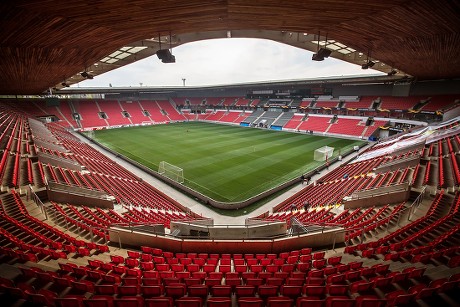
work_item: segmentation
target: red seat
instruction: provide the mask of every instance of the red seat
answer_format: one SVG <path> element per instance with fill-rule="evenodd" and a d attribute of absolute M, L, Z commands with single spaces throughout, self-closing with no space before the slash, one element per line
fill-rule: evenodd
<path fill-rule="evenodd" d="M 407 293 L 403 290 L 397 290 L 386 294 L 386 296 L 385 297 L 387 301 L 387 306 L 390 307 L 399 305 L 403 304 L 407 304 L 411 302 L 415 297 L 416 293 L 409 294 Z"/>
<path fill-rule="evenodd" d="M 325 301 L 324 299 L 320 299 L 313 297 L 299 297 L 296 302 L 296 307 L 323 307 L 325 303 Z"/>
<path fill-rule="evenodd" d="M 142 292 L 143 297 L 147 298 L 150 297 L 158 297 L 162 295 L 163 293 L 163 289 L 161 285 L 141 285 L 140 288 L 141 294 Z"/>
<path fill-rule="evenodd" d="M 231 286 L 225 285 L 215 285 L 211 287 L 210 291 L 212 296 L 215 297 L 230 297 L 232 293 L 232 289 Z"/>
<path fill-rule="evenodd" d="M 113 301 L 115 307 L 136 307 L 143 306 L 144 304 L 144 298 L 139 296 L 133 296 L 131 297 L 115 298 Z"/>
<path fill-rule="evenodd" d="M 173 305 L 173 299 L 170 297 L 156 297 L 154 298 L 148 298 L 144 300 L 144 306 L 147 307 L 172 307 Z"/>
<path fill-rule="evenodd" d="M 241 307 L 262 307 L 264 306 L 264 302 L 261 298 L 253 297 L 246 297 L 238 299 L 238 306 Z"/>
<path fill-rule="evenodd" d="M 257 291 L 259 296 L 259 297 L 264 298 L 276 296 L 278 295 L 278 291 L 279 287 L 275 285 L 262 285 L 260 286 L 259 286 Z"/>
<path fill-rule="evenodd" d="M 326 290 L 329 295 L 334 296 L 343 296 L 347 294 L 348 290 L 348 285 L 337 285 L 329 284 L 326 286 Z"/>
<path fill-rule="evenodd" d="M 230 298 L 222 297 L 209 297 L 207 301 L 207 307 L 231 307 L 232 305 L 232 301 Z"/>
<path fill-rule="evenodd" d="M 386 301 L 385 299 L 381 299 L 376 296 L 371 296 L 361 295 L 356 297 L 356 307 L 383 307 L 386 305 Z"/>
<path fill-rule="evenodd" d="M 105 295 L 114 295 L 116 292 L 116 286 L 112 284 L 108 285 L 109 284 L 99 284 L 94 286 L 96 294 Z"/>
<path fill-rule="evenodd" d="M 235 293 L 237 297 L 253 297 L 255 293 L 255 286 L 251 285 L 237 285 L 235 288 Z"/>
<path fill-rule="evenodd" d="M 282 285 L 280 289 L 280 294 L 283 296 L 295 299 L 300 296 L 301 296 L 303 288 L 301 285 Z"/>
<path fill-rule="evenodd" d="M 280 285 L 284 284 L 284 279 L 280 278 L 270 277 L 272 278 L 267 278 L 266 283 L 267 285 L 271 285 L 282 286 Z"/>
<path fill-rule="evenodd" d="M 305 285 L 303 289 L 303 293 L 308 296 L 319 297 L 324 297 L 326 293 L 326 286 L 309 285 Z"/>
<path fill-rule="evenodd" d="M 293 305 L 294 301 L 292 298 L 288 297 L 270 297 L 267 299 L 267 303 L 266 306 L 269 307 L 290 307 Z"/>
<path fill-rule="evenodd" d="M 362 280 L 354 282 L 350 285 L 350 291 L 351 293 L 355 293 L 359 292 L 360 293 L 365 292 L 371 289 L 373 285 L 373 282 L 366 282 L 365 280 Z"/>
<path fill-rule="evenodd" d="M 189 297 L 197 297 L 206 298 L 208 295 L 208 287 L 205 285 L 199 284 L 195 284 L 187 287 Z"/>
<path fill-rule="evenodd" d="M 68 295 L 64 297 L 59 297 L 55 298 L 55 305 L 58 307 L 84 307 L 83 299 L 86 297 L 82 295 Z"/>
<path fill-rule="evenodd" d="M 173 284 L 165 286 L 165 296 L 175 298 L 177 298 L 185 296 L 186 292 L 186 288 L 185 284 Z"/>
<path fill-rule="evenodd" d="M 226 278 L 225 280 L 225 284 L 233 287 L 234 289 L 234 287 L 242 284 L 242 280 L 239 278 Z"/>
<path fill-rule="evenodd" d="M 325 301 L 326 303 L 325 307 L 354 307 L 355 305 L 355 300 L 348 297 L 342 297 L 338 296 L 336 297 L 332 296 L 329 296 L 331 297 L 327 297 Z"/>
<path fill-rule="evenodd" d="M 175 302 L 175 306 L 180 307 L 202 307 L 203 303 L 202 299 L 199 297 L 184 297 L 177 299 Z"/>
<path fill-rule="evenodd" d="M 85 306 L 88 307 L 112 307 L 113 305 L 113 296 L 105 295 L 94 295 L 93 297 L 86 299 L 83 300 Z"/>
<path fill-rule="evenodd" d="M 36 293 L 29 293 L 29 298 L 28 298 L 34 305 L 45 306 L 54 306 L 55 304 L 55 299 L 57 298 L 57 294 L 56 293 L 46 289 L 41 289 Z"/>
<path fill-rule="evenodd" d="M 124 285 L 122 286 L 118 286 L 117 291 L 120 296 L 136 296 L 139 292 L 139 288 L 138 286 L 130 285 Z"/>

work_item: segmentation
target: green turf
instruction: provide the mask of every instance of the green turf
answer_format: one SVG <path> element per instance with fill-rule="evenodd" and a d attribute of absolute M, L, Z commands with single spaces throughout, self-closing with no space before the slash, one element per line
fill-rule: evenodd
<path fill-rule="evenodd" d="M 339 151 L 343 152 L 363 142 L 358 141 L 301 134 L 198 122 L 179 123 L 142 127 L 125 128 L 97 131 L 95 135 L 96 140 L 118 152 L 143 164 L 153 170 L 157 171 L 159 162 L 164 161 L 178 166 L 184 170 L 185 183 L 184 184 L 218 201 L 231 202 L 242 201 L 289 180 L 317 167 L 320 163 L 313 160 L 313 153 L 315 149 L 327 145 L 335 148 L 334 155 L 338 155 Z"/>

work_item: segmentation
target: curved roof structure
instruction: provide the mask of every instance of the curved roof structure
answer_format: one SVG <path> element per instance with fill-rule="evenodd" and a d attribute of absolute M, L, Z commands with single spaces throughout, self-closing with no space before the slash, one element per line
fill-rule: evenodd
<path fill-rule="evenodd" d="M 460 1 L 398 0 L 379 1 L 375 0 L 326 1 L 314 0 L 303 1 L 293 0 L 278 1 L 270 0 L 209 0 L 165 1 L 133 0 L 128 2 L 119 0 L 87 1 L 75 0 L 61 1 L 39 0 L 3 1 L 0 5 L 0 43 L 0 94 L 37 94 L 64 81 L 79 82 L 70 78 L 84 71 L 99 74 L 153 54 L 160 48 L 159 40 L 171 47 L 191 41 L 216 37 L 258 37 L 271 39 L 315 51 L 318 45 L 333 50 L 331 55 L 360 65 L 367 61 L 367 53 L 384 65 L 376 65 L 378 69 L 387 72 L 394 69 L 419 79 L 458 78 L 460 73 Z M 338 52 L 347 49 L 351 53 Z M 324 41 L 327 33 L 328 42 Z"/>

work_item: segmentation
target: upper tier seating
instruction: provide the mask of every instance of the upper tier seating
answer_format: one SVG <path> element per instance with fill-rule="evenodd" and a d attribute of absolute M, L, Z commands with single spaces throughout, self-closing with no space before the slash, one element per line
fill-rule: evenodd
<path fill-rule="evenodd" d="M 100 117 L 99 113 L 101 111 L 96 101 L 91 100 L 87 101 L 79 100 L 81 101 L 73 101 L 72 103 L 76 112 L 80 114 L 81 118 L 80 119 L 81 126 L 85 128 L 96 127 L 105 127 L 109 125 L 106 120 Z"/>
<path fill-rule="evenodd" d="M 307 119 L 306 118 L 298 128 L 300 130 L 304 131 L 309 130 L 317 132 L 326 132 L 326 131 L 330 125 L 330 121 L 333 117 L 324 117 L 309 115 Z"/>
<path fill-rule="evenodd" d="M 126 117 L 122 114 L 122 110 L 121 106 L 118 101 L 102 100 L 98 100 L 98 104 L 101 110 L 107 114 L 107 122 L 108 122 L 110 126 L 123 125 L 127 125 L 132 124 L 132 123 L 128 117 Z"/>

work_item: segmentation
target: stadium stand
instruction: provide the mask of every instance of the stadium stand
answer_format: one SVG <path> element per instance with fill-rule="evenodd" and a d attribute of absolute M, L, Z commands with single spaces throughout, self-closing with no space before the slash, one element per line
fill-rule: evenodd
<path fill-rule="evenodd" d="M 292 118 L 283 126 L 283 128 L 288 129 L 297 129 L 298 127 L 301 123 L 305 115 L 303 114 L 294 114 Z"/>
<path fill-rule="evenodd" d="M 129 117 L 125 117 L 122 113 L 123 109 L 122 109 L 120 104 L 118 101 L 102 100 L 101 100 L 97 102 L 99 106 L 101 111 L 106 113 L 107 115 L 107 122 L 108 122 L 110 126 L 124 125 L 128 125 L 132 124 L 131 119 L 130 121 Z"/>
<path fill-rule="evenodd" d="M 100 127 L 104 127 L 109 126 L 108 122 L 103 118 L 101 117 L 100 113 L 101 111 L 96 101 L 90 100 L 92 101 L 74 101 L 72 102 L 74 109 L 76 113 L 80 114 L 80 123 L 83 128 Z"/>
<path fill-rule="evenodd" d="M 326 117 L 311 115 L 309 115 L 302 123 L 298 128 L 298 130 L 305 131 L 323 132 L 327 132 L 328 128 L 329 128 L 332 117 Z"/>
<path fill-rule="evenodd" d="M 442 110 L 449 106 L 453 105 L 457 102 L 458 103 L 460 96 L 458 95 L 444 95 L 440 96 L 435 96 L 427 99 L 430 100 L 420 108 L 422 109 L 420 110 L 427 111 L 435 111 Z"/>
<path fill-rule="evenodd" d="M 160 109 L 163 110 L 167 117 L 171 121 L 180 121 L 184 120 L 184 116 L 178 112 L 176 108 L 174 108 L 172 104 L 168 101 L 156 101 L 157 104 Z"/>
<path fill-rule="evenodd" d="M 129 118 L 132 123 L 135 124 L 140 124 L 148 122 L 151 122 L 150 118 L 142 111 L 144 111 L 141 106 L 140 107 L 139 101 L 119 101 L 121 107 L 123 111 L 125 111 L 129 114 Z"/>
<path fill-rule="evenodd" d="M 78 139 L 59 123 L 43 125 L 11 110 L 0 115 L 1 128 L 0 145 L 4 148 L 1 163 L 2 185 L 11 189 L 1 195 L 0 226 L 2 245 L 0 251 L 2 263 L 21 263 L 13 277 L 3 277 L 0 281 L 2 296 L 9 302 L 25 299 L 36 304 L 62 306 L 70 303 L 91 305 L 102 300 L 117 304 L 157 304 L 162 300 L 179 306 L 196 302 L 197 306 L 237 302 L 242 306 L 258 300 L 263 303 L 289 306 L 315 302 L 350 304 L 373 304 L 430 303 L 434 297 L 454 297 L 460 279 L 457 274 L 460 261 L 458 245 L 460 194 L 447 191 L 460 181 L 459 158 L 460 140 L 457 133 L 448 133 L 457 129 L 458 123 L 454 122 L 439 129 L 447 137 L 441 137 L 420 148 L 388 154 L 387 148 L 399 142 L 395 139 L 377 144 L 362 154 L 375 154 L 374 158 L 345 164 L 329 172 L 277 206 L 276 211 L 264 217 L 264 221 L 285 221 L 290 225 L 295 221 L 311 227 L 318 225 L 340 226 L 346 230 L 346 245 L 341 252 L 331 253 L 306 247 L 278 253 L 240 254 L 224 254 L 175 252 L 144 246 L 140 250 L 124 249 L 117 251 L 106 243 L 109 237 L 105 229 L 110 225 L 155 224 L 170 227 L 170 222 L 196 218 L 171 199 Z M 408 202 L 372 206 L 365 208 L 337 210 L 342 200 L 353 192 L 378 188 L 413 181 L 415 187 L 434 187 L 434 192 L 426 214 L 406 222 L 406 226 L 399 226 L 410 207 Z M 70 186 L 79 186 L 108 192 L 121 204 L 121 209 L 106 209 L 51 201 L 47 208 L 48 220 L 43 221 L 43 215 L 33 201 L 26 199 L 20 188 L 30 184 L 38 189 L 51 180 Z M 48 163 L 42 163 L 34 158 L 39 153 L 44 153 L 60 159 L 77 162 L 85 167 L 84 173 Z M 207 115 L 207 119 L 219 113 L 233 122 L 243 113 L 218 111 Z M 325 131 L 330 125 L 331 118 L 308 115 L 309 119 L 320 119 Z M 421 161 L 415 166 L 404 166 L 404 161 L 421 155 Z M 377 173 L 377 168 L 400 163 L 401 167 Z M 304 124 L 301 113 L 286 123 Z M 311 204 L 307 211 L 303 208 L 305 200 Z M 104 109 L 110 117 L 112 109 Z"/>
<path fill-rule="evenodd" d="M 365 123 L 360 119 L 355 119 L 341 118 L 339 117 L 337 121 L 330 126 L 328 130 L 328 133 L 342 134 L 347 135 L 358 136 L 360 137 L 363 133 L 364 129 L 366 128 Z"/>

